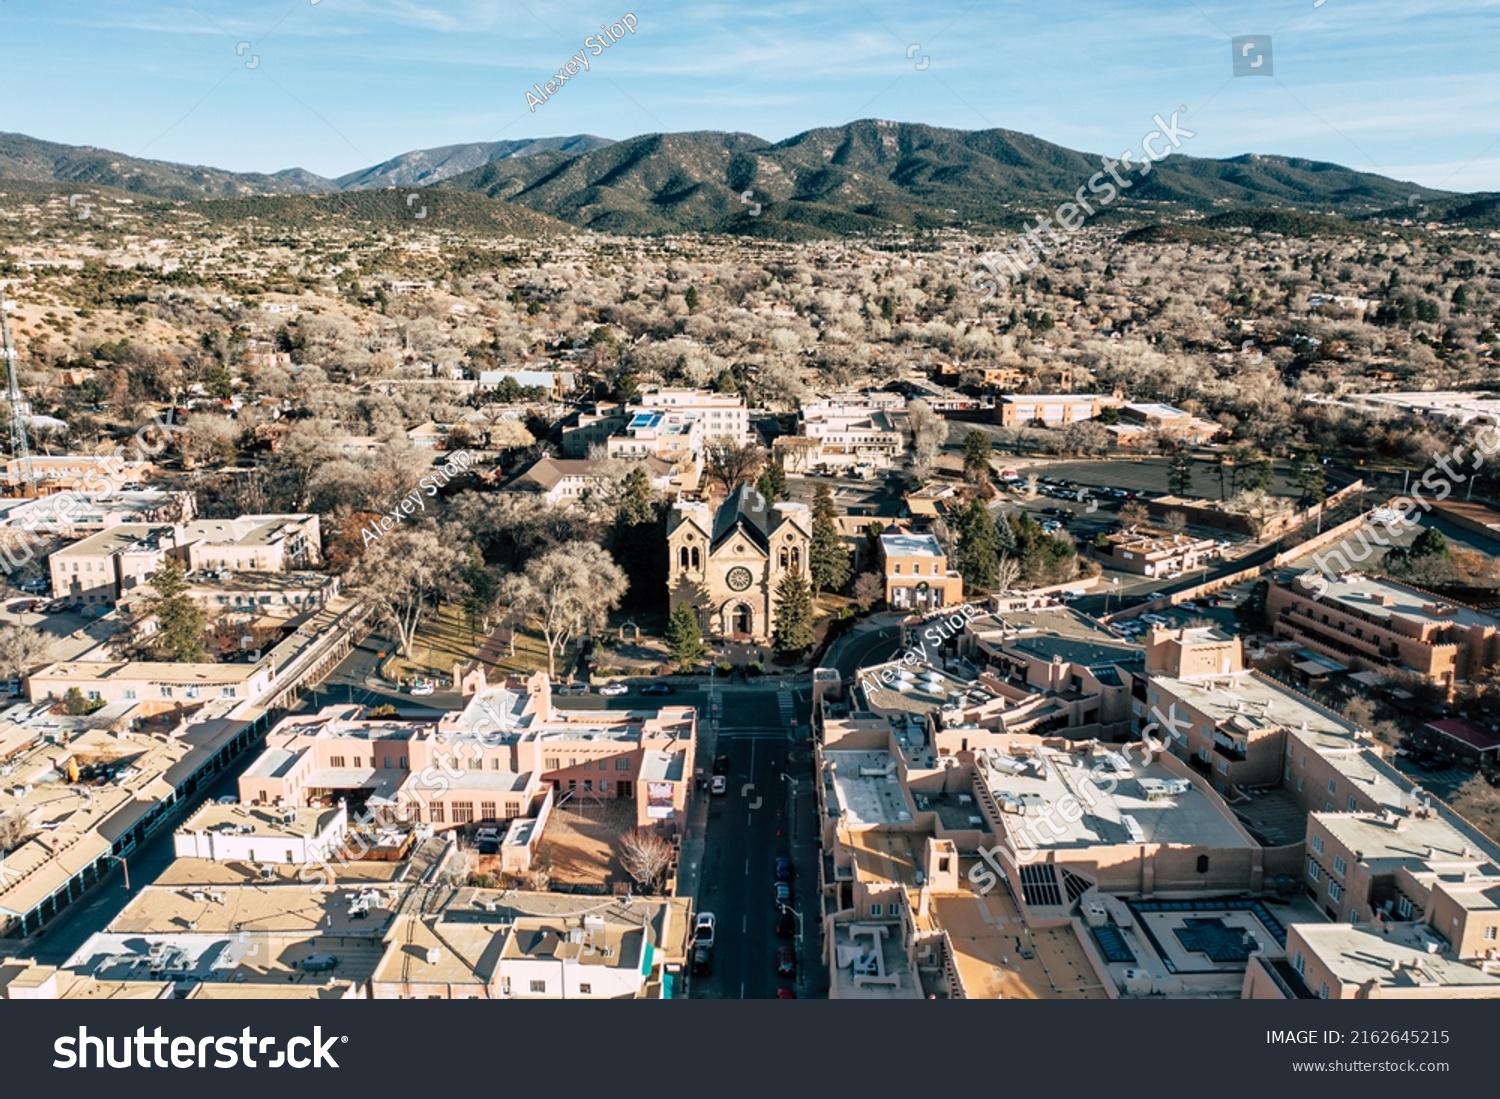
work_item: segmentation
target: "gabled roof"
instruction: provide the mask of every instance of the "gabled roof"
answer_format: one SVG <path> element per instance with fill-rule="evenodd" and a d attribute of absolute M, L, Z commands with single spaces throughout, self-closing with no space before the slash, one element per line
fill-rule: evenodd
<path fill-rule="evenodd" d="M 770 535 L 777 524 L 777 517 L 764 497 L 752 486 L 742 485 L 729 496 L 716 512 L 711 535 L 711 548 L 715 550 L 736 531 L 742 532 L 763 551 L 769 551 Z"/>

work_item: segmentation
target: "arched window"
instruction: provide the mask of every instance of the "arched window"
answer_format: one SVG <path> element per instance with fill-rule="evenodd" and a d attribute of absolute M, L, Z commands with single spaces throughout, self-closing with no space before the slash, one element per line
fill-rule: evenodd
<path fill-rule="evenodd" d="M 689 551 L 687 547 L 681 547 L 679 550 L 679 566 L 685 569 L 689 567 Z"/>
<path fill-rule="evenodd" d="M 792 568 L 798 571 L 801 571 L 801 561 L 800 548 L 793 547 L 791 551 L 791 560 Z"/>
<path fill-rule="evenodd" d="M 789 564 L 789 550 L 784 547 L 780 550 L 779 557 L 779 564 L 782 569 L 786 569 Z"/>
<path fill-rule="evenodd" d="M 691 549 L 691 560 L 692 568 L 696 570 L 696 569 L 700 568 L 700 561 L 699 550 L 696 546 Z"/>

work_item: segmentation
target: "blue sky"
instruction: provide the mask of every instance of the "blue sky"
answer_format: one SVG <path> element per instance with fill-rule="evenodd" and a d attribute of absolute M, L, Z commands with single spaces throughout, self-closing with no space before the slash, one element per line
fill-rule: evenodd
<path fill-rule="evenodd" d="M 1138 146 L 1154 115 L 1186 107 L 1187 155 L 1220 157 L 1255 151 L 1309 157 L 1452 190 L 1500 190 L 1500 0 L 1285 0 L 1233 3 L 1205 0 L 968 0 L 917 4 L 875 0 L 764 0 L 754 6 L 662 0 L 612 0 L 613 6 L 511 0 L 0 0 L 0 32 L 5 68 L 0 129 L 168 160 L 263 172 L 298 166 L 332 177 L 416 148 L 464 142 L 582 133 L 621 138 L 655 131 L 737 130 L 776 141 L 811 128 L 874 117 L 969 129 L 1006 127 L 1089 152 L 1113 153 Z M 1230 37 L 1271 35 L 1273 76 L 1232 77 Z M 582 49 L 590 63 L 533 112 L 524 95 Z M 636 31 L 595 57 L 583 40 L 630 12 Z"/>

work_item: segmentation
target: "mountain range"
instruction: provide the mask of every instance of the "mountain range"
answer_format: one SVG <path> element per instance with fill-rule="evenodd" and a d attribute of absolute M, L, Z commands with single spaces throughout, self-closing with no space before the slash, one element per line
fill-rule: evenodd
<path fill-rule="evenodd" d="M 587 135 L 457 145 L 414 151 L 332 180 L 296 168 L 263 175 L 135 158 L 101 149 L 55 144 L 17 134 L 0 134 L 0 179 L 104 187 L 170 200 L 329 195 L 397 187 L 459 192 L 520 207 L 573 226 L 613 233 L 725 232 L 784 240 L 961 225 L 981 230 L 1012 229 L 1058 207 L 1101 171 L 1101 158 L 1002 128 L 974 131 L 863 119 L 841 126 L 815 129 L 775 143 L 742 132 L 651 133 L 619 142 Z M 1352 229 L 1370 218 L 1425 218 L 1488 227 L 1500 205 L 1495 195 L 1454 195 L 1329 163 L 1259 153 L 1214 160 L 1173 152 L 1108 208 L 1096 208 L 1096 219 L 1137 224 L 1167 221 L 1278 231 L 1338 223 Z M 1244 218 L 1242 209 L 1281 211 L 1282 218 Z M 256 202 L 256 209 L 272 215 L 275 203 Z"/>

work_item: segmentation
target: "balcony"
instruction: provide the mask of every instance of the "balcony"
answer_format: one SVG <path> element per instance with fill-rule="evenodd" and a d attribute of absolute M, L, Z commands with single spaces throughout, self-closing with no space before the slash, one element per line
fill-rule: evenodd
<path fill-rule="evenodd" d="M 1248 758 L 1246 742 L 1237 741 L 1222 734 L 1215 733 L 1213 747 L 1214 753 L 1233 761 L 1244 761 Z"/>

